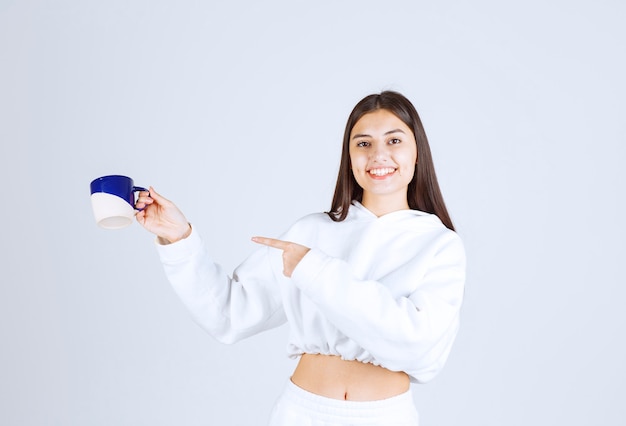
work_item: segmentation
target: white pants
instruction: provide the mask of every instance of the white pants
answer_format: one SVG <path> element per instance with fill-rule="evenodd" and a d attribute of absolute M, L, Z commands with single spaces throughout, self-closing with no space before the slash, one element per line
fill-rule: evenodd
<path fill-rule="evenodd" d="M 348 426 L 352 425 L 387 426 L 418 426 L 418 414 L 414 404 L 411 391 L 402 394 L 388 399 L 376 401 L 347 401 L 328 398 L 311 393 L 288 381 L 287 386 L 274 407 L 270 421 L 269 426 Z"/>

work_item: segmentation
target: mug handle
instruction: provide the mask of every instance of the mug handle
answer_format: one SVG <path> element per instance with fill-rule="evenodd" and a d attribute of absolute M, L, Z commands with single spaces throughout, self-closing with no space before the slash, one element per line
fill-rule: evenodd
<path fill-rule="evenodd" d="M 134 192 L 143 191 L 149 191 L 149 190 L 143 187 L 137 186 L 133 186 L 132 191 L 133 189 L 133 194 Z M 143 209 L 139 209 L 135 208 L 135 210 L 140 211 L 144 210 Z"/>

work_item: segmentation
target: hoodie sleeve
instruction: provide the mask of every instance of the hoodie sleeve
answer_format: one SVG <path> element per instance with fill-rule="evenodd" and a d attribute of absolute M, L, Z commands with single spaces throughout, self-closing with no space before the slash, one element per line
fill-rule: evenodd
<path fill-rule="evenodd" d="M 177 294 L 199 325 L 220 342 L 232 343 L 282 324 L 286 321 L 279 288 L 272 269 L 267 248 L 262 248 L 256 251 L 229 275 L 209 257 L 204 244 L 194 229 L 189 237 L 176 243 L 168 245 L 157 245 L 157 249 L 167 277 Z"/>
<path fill-rule="evenodd" d="M 292 277 L 294 282 L 318 307 L 339 330 L 367 350 L 381 366 L 394 371 L 405 371 L 413 381 L 423 383 L 432 379 L 444 365 L 459 327 L 459 314 L 463 297 L 465 274 L 465 252 L 461 241 L 455 233 L 450 232 L 450 237 L 425 260 L 421 255 L 414 265 L 406 264 L 393 273 L 395 279 L 416 281 L 415 290 L 406 296 L 395 297 L 383 283 L 370 280 L 359 280 L 354 277 L 349 264 L 340 259 L 334 258 L 314 249 L 307 254 L 296 268 Z"/>

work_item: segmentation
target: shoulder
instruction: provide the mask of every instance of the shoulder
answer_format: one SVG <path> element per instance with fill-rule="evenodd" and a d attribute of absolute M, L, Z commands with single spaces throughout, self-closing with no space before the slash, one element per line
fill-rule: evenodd
<path fill-rule="evenodd" d="M 294 225 L 304 226 L 309 225 L 315 225 L 333 223 L 332 219 L 330 218 L 328 214 L 321 212 L 315 212 L 317 213 L 312 213 L 302 217 L 295 222 Z"/>
<path fill-rule="evenodd" d="M 318 212 L 309 214 L 299 219 L 291 226 L 290 230 L 299 229 L 325 229 L 348 228 L 352 225 L 363 221 L 367 222 L 372 220 L 371 213 L 367 212 L 358 203 L 350 206 L 347 217 L 341 221 L 334 221 L 327 212 Z"/>
<path fill-rule="evenodd" d="M 388 215 L 388 222 L 392 227 L 396 227 L 412 234 L 437 236 L 443 238 L 458 238 L 458 234 L 454 231 L 446 227 L 439 218 L 434 214 L 425 212 L 418 210 L 404 210 Z"/>
<path fill-rule="evenodd" d="M 458 233 L 446 227 L 436 215 L 432 214 L 428 214 L 429 218 L 433 224 L 433 229 L 432 231 L 435 238 L 438 253 L 445 252 L 453 256 L 463 258 L 465 257 L 464 245 L 462 239 Z"/>
<path fill-rule="evenodd" d="M 433 239 L 432 250 L 433 257 L 438 262 L 452 267 L 453 265 L 461 269 L 465 269 L 466 261 L 466 256 L 464 244 L 458 233 L 449 229 L 442 224 L 436 235 L 436 238 Z"/>
<path fill-rule="evenodd" d="M 400 220 L 398 224 L 405 233 L 416 243 L 421 242 L 422 252 L 428 252 L 433 256 L 442 257 L 449 257 L 457 260 L 462 263 L 465 258 L 465 251 L 462 239 L 458 233 L 446 227 L 436 215 L 412 209 L 411 214 L 407 215 Z"/>
<path fill-rule="evenodd" d="M 326 213 L 318 212 L 316 213 L 312 213 L 302 217 L 293 223 L 284 234 L 283 238 L 292 239 L 296 239 L 301 236 L 316 232 L 323 228 L 331 226 L 334 223 Z"/>

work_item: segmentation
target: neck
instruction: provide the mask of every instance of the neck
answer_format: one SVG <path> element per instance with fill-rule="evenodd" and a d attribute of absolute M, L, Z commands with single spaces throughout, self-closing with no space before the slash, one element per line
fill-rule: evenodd
<path fill-rule="evenodd" d="M 401 210 L 408 210 L 410 208 L 406 199 L 406 194 L 402 197 L 395 196 L 391 195 L 387 196 L 372 196 L 365 192 L 361 204 L 378 217 L 380 217 L 386 214 Z"/>

